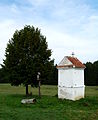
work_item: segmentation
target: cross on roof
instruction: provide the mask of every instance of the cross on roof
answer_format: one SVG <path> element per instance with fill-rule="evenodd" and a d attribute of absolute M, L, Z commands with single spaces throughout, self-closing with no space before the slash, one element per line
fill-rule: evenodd
<path fill-rule="evenodd" d="M 71 57 L 74 57 L 75 53 L 73 51 L 71 55 L 73 56 Z"/>

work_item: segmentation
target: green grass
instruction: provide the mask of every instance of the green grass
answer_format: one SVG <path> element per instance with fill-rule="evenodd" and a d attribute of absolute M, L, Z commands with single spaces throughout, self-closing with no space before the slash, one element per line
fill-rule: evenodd
<path fill-rule="evenodd" d="M 25 93 L 25 89 L 23 86 L 15 87 L 11 86 L 8 84 L 0 84 L 0 120 L 98 120 L 98 87 L 86 87 L 86 92 L 85 99 L 77 100 L 79 101 L 62 100 L 58 99 L 56 95 L 57 95 L 57 86 L 50 86 L 46 85 L 41 86 L 41 92 L 42 96 L 41 100 L 38 96 L 38 88 L 33 88 L 32 90 L 33 96 L 29 98 L 36 98 L 37 100 L 38 101 L 34 104 L 30 104 L 22 105 L 20 101 L 24 98 L 26 98 Z M 29 89 L 30 91 L 30 86 Z"/>

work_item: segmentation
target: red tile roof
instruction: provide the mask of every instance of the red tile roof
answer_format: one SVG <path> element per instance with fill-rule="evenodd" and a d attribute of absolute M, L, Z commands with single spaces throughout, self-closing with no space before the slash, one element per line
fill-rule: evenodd
<path fill-rule="evenodd" d="M 68 56 L 66 56 L 67 58 L 72 64 L 67 64 L 69 65 L 65 64 L 67 65 L 58 65 L 57 68 L 72 67 L 81 68 L 85 68 L 85 65 L 81 63 L 83 62 L 80 62 L 77 58 Z"/>
<path fill-rule="evenodd" d="M 69 61 L 71 61 L 74 66 L 78 68 L 85 68 L 85 66 L 86 65 L 82 64 L 82 62 L 80 62 L 77 58 L 73 57 L 67 57 Z"/>

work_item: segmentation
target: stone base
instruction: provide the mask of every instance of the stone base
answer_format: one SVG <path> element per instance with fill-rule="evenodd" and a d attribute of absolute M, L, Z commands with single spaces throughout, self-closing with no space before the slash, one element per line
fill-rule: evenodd
<path fill-rule="evenodd" d="M 60 87 L 59 85 L 58 90 L 58 98 L 64 99 L 75 100 L 73 101 L 78 100 L 80 99 L 85 97 L 84 96 L 85 86 L 79 87 Z"/>

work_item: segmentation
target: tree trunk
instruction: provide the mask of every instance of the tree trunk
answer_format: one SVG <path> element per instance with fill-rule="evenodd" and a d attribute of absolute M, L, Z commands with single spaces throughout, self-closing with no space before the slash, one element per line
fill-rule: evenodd
<path fill-rule="evenodd" d="M 28 95 L 28 83 L 26 86 L 26 95 Z"/>

